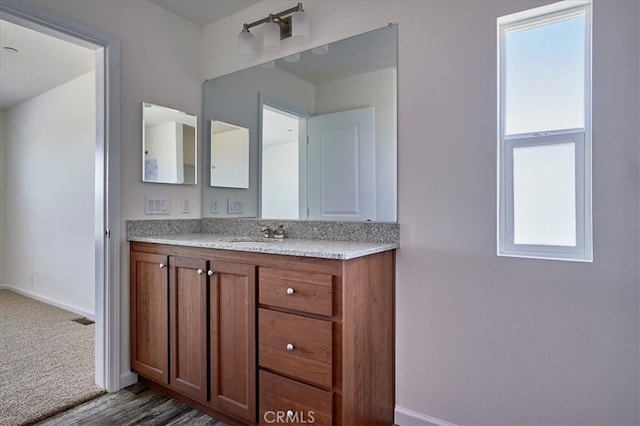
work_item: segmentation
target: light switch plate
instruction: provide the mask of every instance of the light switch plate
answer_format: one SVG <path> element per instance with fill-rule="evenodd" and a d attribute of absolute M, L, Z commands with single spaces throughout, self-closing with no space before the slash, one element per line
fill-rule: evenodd
<path fill-rule="evenodd" d="M 230 214 L 242 214 L 243 212 L 243 201 L 241 200 L 232 199 L 228 199 L 227 213 Z"/>
<path fill-rule="evenodd" d="M 170 215 L 170 198 L 167 196 L 145 196 L 144 199 L 145 205 L 144 209 L 145 215 Z"/>

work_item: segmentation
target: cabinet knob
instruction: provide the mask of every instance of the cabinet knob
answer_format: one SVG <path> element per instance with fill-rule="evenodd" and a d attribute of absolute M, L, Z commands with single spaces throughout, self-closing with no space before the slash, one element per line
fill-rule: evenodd
<path fill-rule="evenodd" d="M 293 419 L 295 414 L 292 410 L 287 410 L 286 415 L 288 419 Z"/>
<path fill-rule="evenodd" d="M 287 288 L 286 293 L 288 295 L 293 295 L 295 291 L 294 290 L 293 288 Z"/>
<path fill-rule="evenodd" d="M 208 270 L 207 274 L 209 275 L 207 276 L 212 276 L 214 273 L 214 271 L 210 270 Z"/>
<path fill-rule="evenodd" d="M 164 269 L 165 267 L 166 266 L 162 263 L 160 263 L 159 266 L 160 269 Z"/>
<path fill-rule="evenodd" d="M 289 342 L 286 346 L 286 350 L 289 351 L 293 351 L 294 349 L 294 345 L 290 343 Z"/>
<path fill-rule="evenodd" d="M 202 269 L 198 269 L 197 272 L 199 275 L 202 275 L 204 271 Z"/>

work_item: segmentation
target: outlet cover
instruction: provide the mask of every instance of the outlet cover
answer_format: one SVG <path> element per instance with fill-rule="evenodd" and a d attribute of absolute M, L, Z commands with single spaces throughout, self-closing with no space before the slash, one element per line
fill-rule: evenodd
<path fill-rule="evenodd" d="M 210 212 L 212 213 L 216 213 L 216 214 L 220 212 L 220 207 L 221 203 L 219 198 L 213 198 L 211 199 Z"/>
<path fill-rule="evenodd" d="M 243 212 L 243 200 L 228 199 L 227 213 L 230 214 L 242 214 Z"/>
<path fill-rule="evenodd" d="M 184 214 L 190 214 L 191 212 L 191 200 L 187 198 L 182 198 L 181 201 L 181 212 Z"/>

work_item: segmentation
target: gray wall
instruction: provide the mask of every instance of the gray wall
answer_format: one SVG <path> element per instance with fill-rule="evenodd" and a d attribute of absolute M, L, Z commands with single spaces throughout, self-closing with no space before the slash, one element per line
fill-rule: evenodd
<path fill-rule="evenodd" d="M 2 242 L 4 241 L 5 217 L 4 211 L 5 207 L 4 196 L 4 180 L 5 182 L 4 173 L 5 165 L 4 167 L 5 156 L 4 152 L 5 140 L 5 110 L 0 108 L 0 285 L 6 284 L 4 273 L 4 245 Z"/>
<path fill-rule="evenodd" d="M 544 3 L 534 1 L 424 2 L 400 22 L 400 153 L 399 157 L 401 245 L 398 257 L 397 331 L 398 405 L 459 424 L 573 424 L 638 424 L 639 344 L 638 298 L 639 74 L 638 1 L 596 1 L 594 6 L 593 167 L 594 263 L 578 263 L 496 257 L 496 17 Z M 425 41 L 419 50 L 410 42 L 417 38 Z"/>

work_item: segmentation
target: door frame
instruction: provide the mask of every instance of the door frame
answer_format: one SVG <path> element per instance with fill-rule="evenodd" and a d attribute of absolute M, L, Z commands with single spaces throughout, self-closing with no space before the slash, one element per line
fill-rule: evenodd
<path fill-rule="evenodd" d="M 103 54 L 96 54 L 96 137 L 95 160 L 95 334 L 95 383 L 110 392 L 121 389 L 120 368 L 120 246 L 121 238 L 120 183 L 120 39 L 79 22 L 51 12 L 41 7 L 18 0 L 0 0 L 0 18 L 45 33 L 94 49 Z"/>

